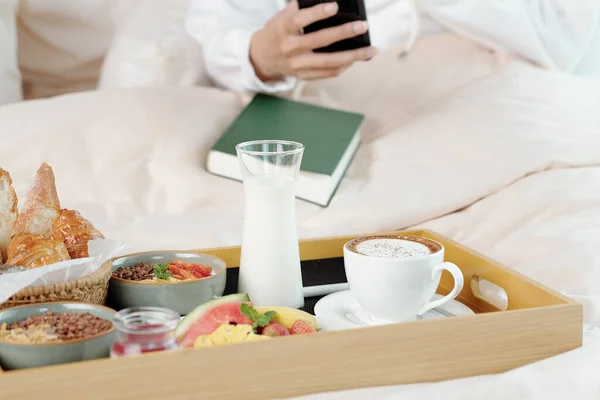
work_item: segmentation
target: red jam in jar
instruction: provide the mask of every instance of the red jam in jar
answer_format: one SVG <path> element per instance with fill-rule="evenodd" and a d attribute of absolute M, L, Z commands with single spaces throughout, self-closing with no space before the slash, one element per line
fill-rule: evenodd
<path fill-rule="evenodd" d="M 121 357 L 159 351 L 172 350 L 179 348 L 174 336 L 174 331 L 179 322 L 180 318 L 178 313 L 170 309 L 155 307 L 134 307 L 121 310 L 114 317 L 113 321 L 117 331 L 117 338 L 111 350 L 111 358 Z"/>

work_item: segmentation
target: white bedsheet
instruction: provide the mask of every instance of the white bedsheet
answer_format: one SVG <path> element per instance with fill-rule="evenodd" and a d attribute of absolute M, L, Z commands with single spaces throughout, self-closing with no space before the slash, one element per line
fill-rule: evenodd
<path fill-rule="evenodd" d="M 300 94 L 309 101 L 363 111 L 368 115 L 362 147 L 328 209 L 298 201 L 299 230 L 302 237 L 371 232 L 422 225 L 450 236 L 578 300 L 585 304 L 586 344 L 579 350 L 504 374 L 437 383 L 373 389 L 349 393 L 320 395 L 316 398 L 547 399 L 561 398 L 590 399 L 600 396 L 600 238 L 600 82 L 546 73 L 515 61 L 503 60 L 462 40 L 446 35 L 422 42 L 408 61 L 399 61 L 393 52 L 352 69 L 347 76 L 324 83 L 307 85 Z M 0 166 L 11 172 L 19 195 L 23 199 L 34 172 L 43 160 L 54 166 L 61 205 L 79 210 L 108 236 L 126 241 L 129 251 L 156 248 L 199 248 L 240 243 L 243 193 L 241 184 L 209 175 L 202 169 L 206 152 L 243 105 L 235 94 L 204 88 L 188 89 L 176 88 L 92 92 L 0 107 Z"/>

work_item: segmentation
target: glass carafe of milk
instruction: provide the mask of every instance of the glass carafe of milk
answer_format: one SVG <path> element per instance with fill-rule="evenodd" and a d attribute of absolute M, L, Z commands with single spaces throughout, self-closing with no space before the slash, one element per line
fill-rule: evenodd
<path fill-rule="evenodd" d="M 236 146 L 237 155 L 241 165 L 245 197 L 245 205 L 238 292 L 248 294 L 255 305 L 284 306 L 298 308 L 302 307 L 304 303 L 295 206 L 295 195 L 294 186 L 300 167 L 304 149 L 303 145 L 295 142 L 274 140 L 262 140 L 242 143 Z"/>

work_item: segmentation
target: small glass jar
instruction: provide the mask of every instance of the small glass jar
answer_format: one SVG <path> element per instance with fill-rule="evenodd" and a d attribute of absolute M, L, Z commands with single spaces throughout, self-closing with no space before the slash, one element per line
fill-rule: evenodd
<path fill-rule="evenodd" d="M 121 310 L 114 317 L 113 321 L 117 331 L 117 338 L 111 350 L 111 357 L 115 358 L 152 352 L 170 350 L 174 350 L 179 348 L 174 336 L 174 331 L 180 320 L 180 315 L 176 312 L 169 309 L 157 307 L 134 307 Z"/>

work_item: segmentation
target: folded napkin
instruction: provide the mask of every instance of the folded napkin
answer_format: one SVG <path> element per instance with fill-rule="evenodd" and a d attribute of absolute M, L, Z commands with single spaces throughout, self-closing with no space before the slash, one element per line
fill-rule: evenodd
<path fill-rule="evenodd" d="M 114 240 L 103 239 L 99 239 L 88 242 L 89 257 L 69 260 L 52 264 L 42 267 L 19 272 L 9 273 L 0 276 L 0 304 L 6 301 L 13 295 L 23 289 L 29 287 L 35 287 L 55 284 L 59 284 L 79 279 L 89 275 L 98 270 L 104 262 L 117 255 L 124 245 Z"/>

